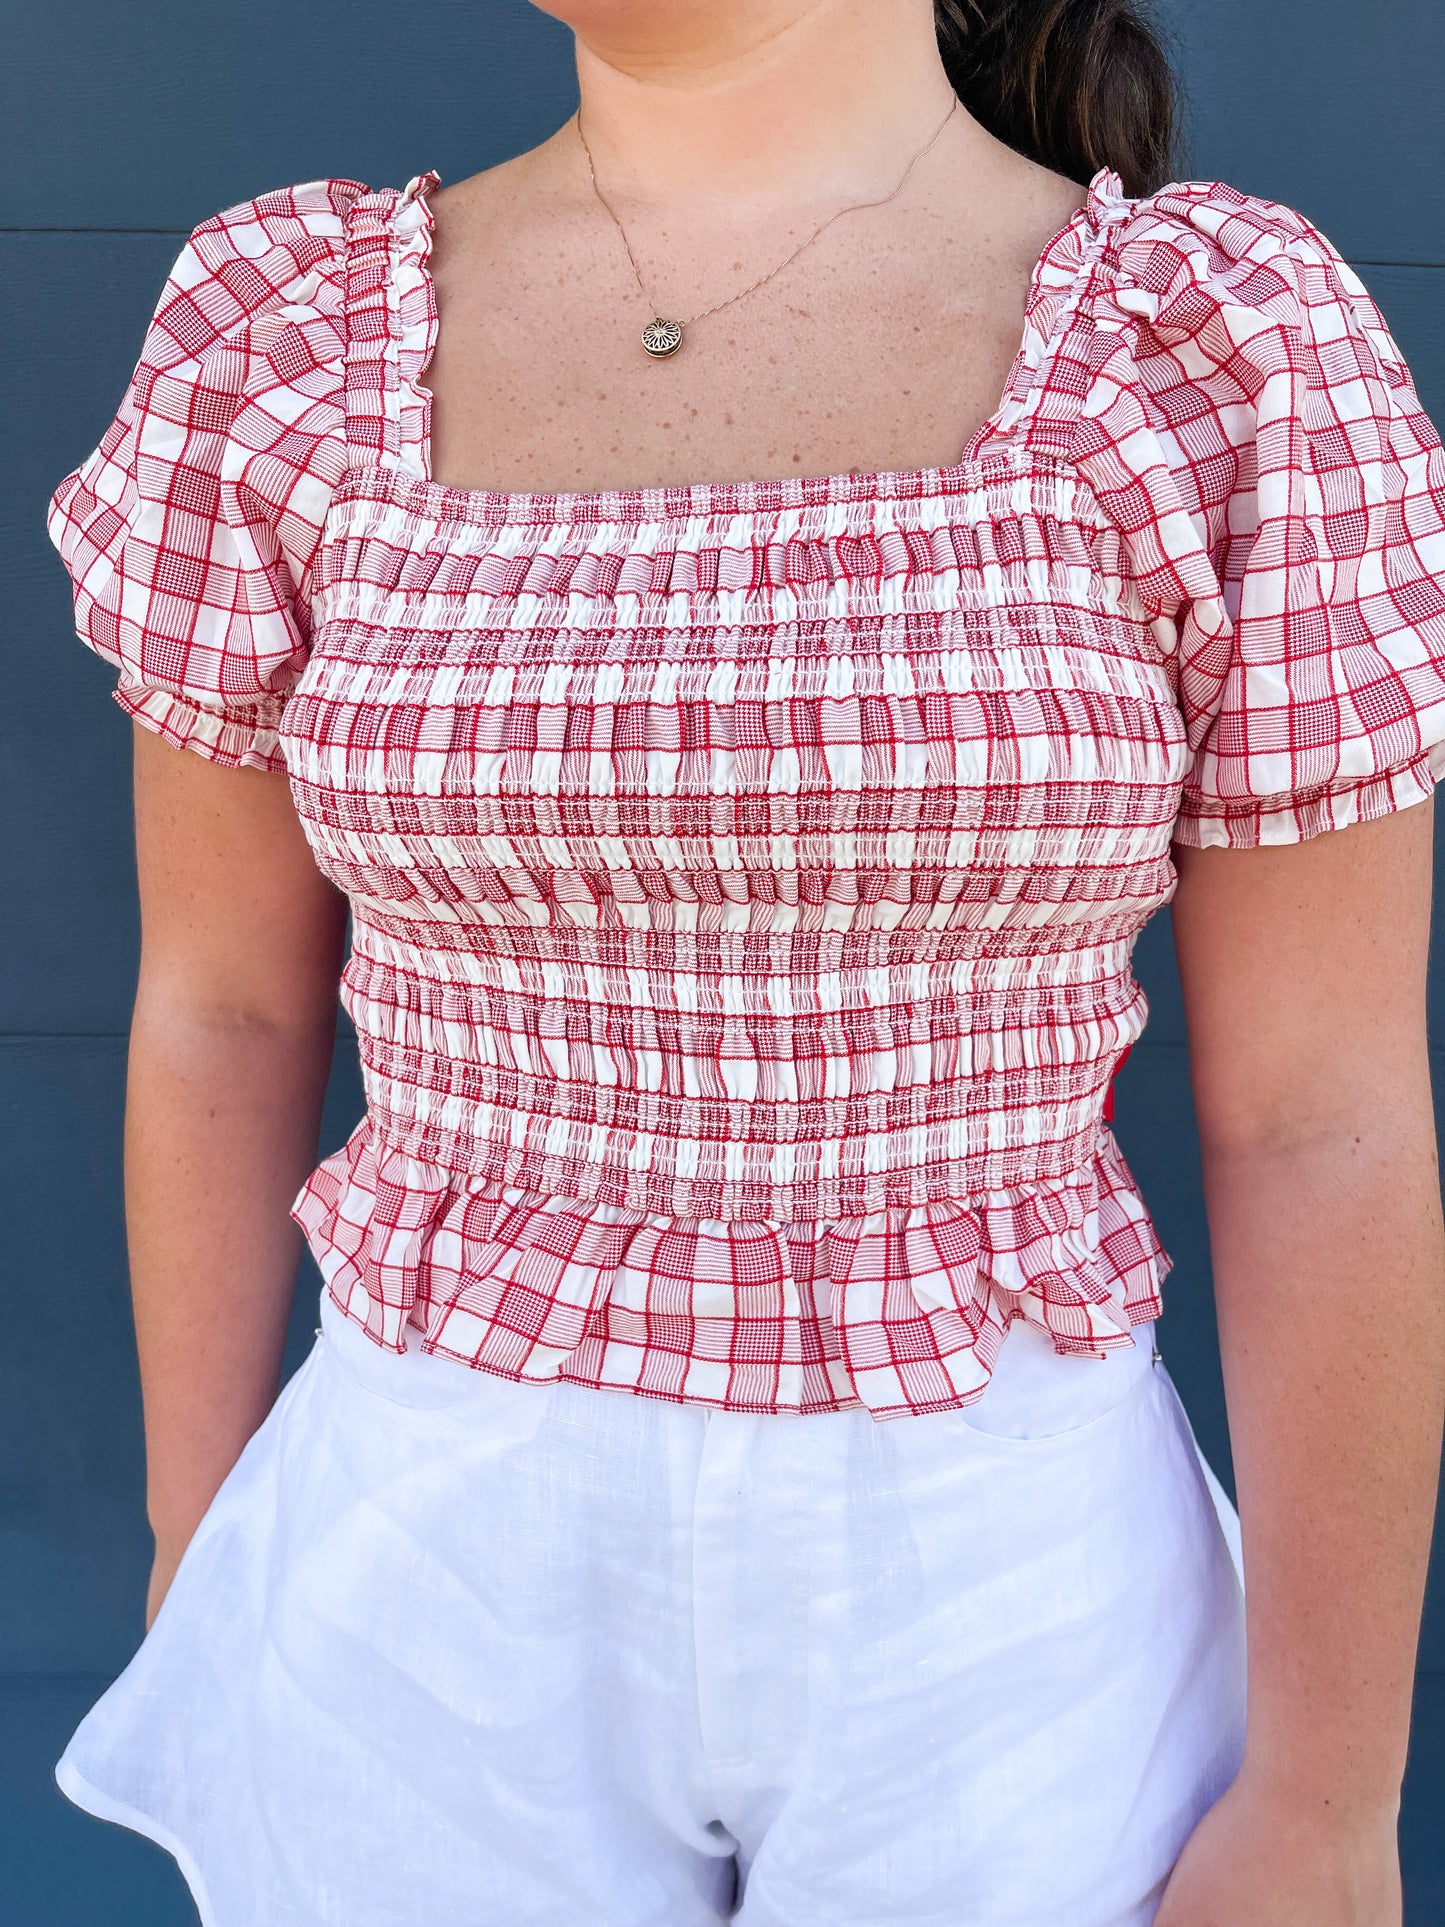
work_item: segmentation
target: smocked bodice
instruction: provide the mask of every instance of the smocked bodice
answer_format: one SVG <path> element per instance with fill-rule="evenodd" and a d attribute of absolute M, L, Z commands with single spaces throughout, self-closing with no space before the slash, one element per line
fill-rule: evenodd
<path fill-rule="evenodd" d="M 1097 505 L 1065 469 L 1003 457 L 868 493 L 824 483 L 793 504 L 658 503 L 626 512 L 532 517 L 529 504 L 438 489 L 377 469 L 342 486 L 318 561 L 311 659 L 287 709 L 281 742 L 297 803 L 322 866 L 350 897 L 356 923 L 345 993 L 361 1042 L 372 1119 L 407 1154 L 476 1175 L 638 1208 L 722 1218 L 837 1216 L 1065 1176 L 1093 1155 L 1109 1073 L 1144 1021 L 1127 954 L 1135 932 L 1171 889 L 1168 847 L 1186 753 L 1168 682 Z"/>

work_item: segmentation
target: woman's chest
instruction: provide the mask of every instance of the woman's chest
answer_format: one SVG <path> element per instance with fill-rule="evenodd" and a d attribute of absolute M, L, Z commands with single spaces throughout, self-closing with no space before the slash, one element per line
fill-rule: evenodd
<path fill-rule="evenodd" d="M 285 713 L 283 738 L 297 804 L 321 863 L 354 898 L 443 915 L 674 922 L 682 915 L 775 923 L 785 912 L 829 924 L 1048 922 L 1167 891 L 1167 849 L 1186 758 L 1183 731 L 1158 646 L 1120 573 L 1112 537 L 1032 476 L 944 497 L 761 504 L 748 484 L 731 511 L 709 490 L 701 507 L 572 498 L 591 518 L 521 519 L 540 498 L 465 494 L 407 482 L 345 504 L 322 549 L 311 660 Z"/>
<path fill-rule="evenodd" d="M 1080 205 L 1078 185 L 1007 163 L 981 194 L 976 172 L 953 162 L 929 172 L 926 190 L 830 225 L 822 246 L 803 248 L 785 272 L 764 278 L 741 300 L 728 300 L 789 254 L 799 236 L 767 238 L 772 217 L 715 204 L 704 219 L 669 233 L 658 280 L 643 294 L 616 231 L 581 174 L 580 195 L 516 196 L 505 172 L 432 194 L 435 227 L 429 264 L 436 318 L 427 373 L 431 472 L 467 486 L 592 488 L 635 478 L 866 472 L 955 458 L 998 405 L 1017 359 L 1030 279 L 1041 250 Z M 642 351 L 641 330 L 656 314 L 687 317 L 680 353 L 659 361 Z M 566 176 L 582 155 L 567 151 Z"/>

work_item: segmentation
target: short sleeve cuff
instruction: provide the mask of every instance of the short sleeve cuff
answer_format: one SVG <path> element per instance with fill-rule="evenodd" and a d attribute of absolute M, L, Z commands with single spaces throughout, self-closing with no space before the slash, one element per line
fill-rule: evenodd
<path fill-rule="evenodd" d="M 1380 818 L 1428 799 L 1445 771 L 1445 743 L 1424 749 L 1406 763 L 1367 777 L 1289 796 L 1251 800 L 1236 804 L 1186 795 L 1173 835 L 1174 844 L 1186 847 L 1250 848 L 1301 842 L 1320 833 Z"/>
<path fill-rule="evenodd" d="M 221 766 L 284 772 L 286 766 L 281 752 L 274 705 L 257 705 L 251 713 L 220 714 L 163 689 L 141 687 L 123 682 L 113 691 L 116 702 L 136 721 L 175 747 L 187 749 Z"/>

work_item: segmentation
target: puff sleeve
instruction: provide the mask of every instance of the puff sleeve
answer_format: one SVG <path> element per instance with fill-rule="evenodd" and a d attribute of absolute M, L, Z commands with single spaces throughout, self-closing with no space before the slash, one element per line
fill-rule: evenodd
<path fill-rule="evenodd" d="M 1215 182 L 1187 182 L 1118 210 L 1100 257 L 1082 360 L 1090 375 L 1075 426 L 1075 457 L 1115 516 L 1171 667 L 1189 750 L 1175 840 L 1183 845 L 1240 847 L 1288 843 L 1409 805 L 1430 795 L 1445 760 L 1445 453 L 1377 304 L 1331 243 L 1299 212 Z"/>
<path fill-rule="evenodd" d="M 227 210 L 195 228 L 170 270 L 122 404 L 96 450 L 53 492 L 47 527 L 71 577 L 80 640 L 121 671 L 115 699 L 143 725 L 220 765 L 282 769 L 277 730 L 282 706 L 305 661 L 310 631 L 309 574 L 330 499 L 345 467 L 345 211 L 364 186 L 336 179 L 282 189 Z"/>

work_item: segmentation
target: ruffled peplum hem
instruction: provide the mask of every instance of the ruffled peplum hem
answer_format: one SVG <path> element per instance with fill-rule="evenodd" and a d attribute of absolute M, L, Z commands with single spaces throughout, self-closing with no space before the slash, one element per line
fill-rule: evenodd
<path fill-rule="evenodd" d="M 1022 1317 L 1048 1333 L 1057 1352 L 1096 1356 L 1132 1342 L 1131 1327 L 1157 1317 L 1168 1260 L 1111 1132 L 1102 1128 L 1094 1161 L 1067 1177 L 974 1199 L 889 1207 L 863 1216 L 798 1222 L 667 1217 L 602 1203 L 539 1194 L 423 1164 L 387 1146 L 364 1120 L 345 1146 L 317 1168 L 294 1207 L 336 1305 L 382 1346 L 401 1351 L 411 1326 L 423 1349 L 520 1382 L 559 1380 L 742 1411 L 807 1413 L 865 1406 L 878 1418 L 958 1408 L 982 1395 L 1010 1324 Z"/>

